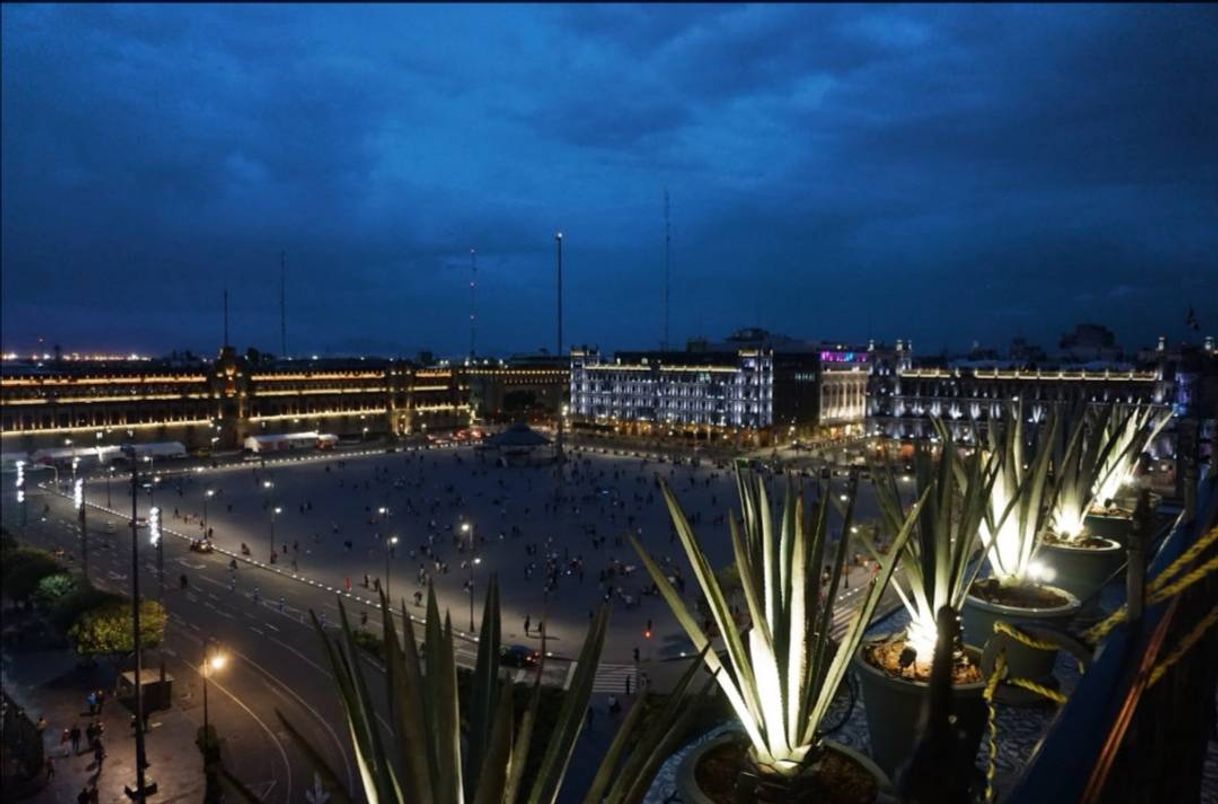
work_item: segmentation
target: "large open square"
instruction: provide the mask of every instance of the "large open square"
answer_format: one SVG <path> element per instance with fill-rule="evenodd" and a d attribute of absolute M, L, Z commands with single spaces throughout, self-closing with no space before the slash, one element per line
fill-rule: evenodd
<path fill-rule="evenodd" d="M 393 599 L 422 617 L 428 583 L 434 584 L 441 609 L 450 612 L 455 630 L 470 631 L 469 581 L 474 580 L 474 626 L 480 625 L 486 583 L 493 572 L 499 577 L 505 642 L 541 648 L 540 623 L 546 620 L 547 650 L 559 656 L 575 656 L 596 606 L 611 601 L 613 610 L 604 660 L 614 662 L 655 659 L 677 656 L 690 645 L 663 600 L 649 592 L 653 584 L 624 535 L 632 533 L 684 588 L 685 601 L 693 610 L 698 594 L 656 479 L 670 484 L 716 568 L 731 562 L 726 511 L 740 512 L 734 470 L 729 464 L 674 462 L 625 451 L 577 450 L 568 456 L 561 488 L 553 462 L 501 463 L 498 452 L 462 447 L 349 456 L 309 454 L 187 472 L 171 464 L 141 464 L 140 516 L 147 517 L 149 476 L 158 478 L 151 496 L 166 531 L 202 538 L 205 518 L 216 546 L 240 555 L 244 544 L 252 561 L 269 563 L 273 533 L 276 570 L 375 599 L 377 584 L 386 584 Z M 96 477 L 86 485 L 88 501 L 129 511 L 130 477 L 117 474 L 109 483 Z M 229 582 L 234 593 L 251 595 L 268 569 L 240 560 Z M 847 618 L 853 594 L 869 575 L 865 567 L 853 565 L 839 618 Z M 869 485 L 861 482 L 857 518 L 874 516 Z M 786 480 L 770 480 L 775 506 L 781 506 Z M 799 477 L 807 494 L 814 494 L 816 481 Z"/>

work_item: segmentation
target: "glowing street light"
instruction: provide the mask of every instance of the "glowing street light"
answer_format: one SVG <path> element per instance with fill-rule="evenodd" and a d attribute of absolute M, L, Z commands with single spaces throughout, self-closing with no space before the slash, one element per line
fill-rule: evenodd
<path fill-rule="evenodd" d="M 83 479 L 75 479 L 73 486 L 73 500 L 77 513 L 81 541 L 82 571 L 85 579 L 88 580 L 88 552 L 86 514 L 86 509 L 84 502 Z"/>
<path fill-rule="evenodd" d="M 227 665 L 227 657 L 219 651 L 219 646 L 210 640 L 204 647 L 204 659 L 201 671 L 203 682 L 203 711 L 204 741 L 210 741 L 208 698 L 208 679 L 215 672 L 222 670 Z"/>
<path fill-rule="evenodd" d="M 469 521 L 464 521 L 461 526 L 462 533 L 467 535 L 469 548 L 469 558 L 467 563 L 469 570 L 468 588 L 470 607 L 470 624 L 469 628 L 471 633 L 475 631 L 474 614 L 474 568 L 476 564 L 481 563 L 481 559 L 474 556 L 475 546 L 474 542 L 475 534 L 475 529 Z"/>
<path fill-rule="evenodd" d="M 276 561 L 275 538 L 275 517 L 282 512 L 282 507 L 276 506 L 270 509 L 270 562 Z"/>
<path fill-rule="evenodd" d="M 214 490 L 209 488 L 205 490 L 203 503 L 204 507 L 204 515 L 203 530 L 205 539 L 210 539 L 210 533 L 208 527 L 209 520 L 208 515 L 208 501 L 214 496 L 215 492 Z"/>
<path fill-rule="evenodd" d="M 16 461 L 16 496 L 17 502 L 21 505 L 23 526 L 27 524 L 27 509 L 25 488 L 25 461 Z"/>
<path fill-rule="evenodd" d="M 385 556 L 386 560 L 385 585 L 384 589 L 386 597 L 392 605 L 392 600 L 390 590 L 390 576 L 391 570 L 390 559 L 395 551 L 395 547 L 399 541 L 398 536 L 394 535 L 386 540 L 386 547 Z"/>

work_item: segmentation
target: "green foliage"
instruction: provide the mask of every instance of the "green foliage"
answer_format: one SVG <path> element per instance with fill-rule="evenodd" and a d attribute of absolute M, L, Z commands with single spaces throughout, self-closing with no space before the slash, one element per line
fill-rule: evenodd
<path fill-rule="evenodd" d="M 22 546 L 5 551 L 2 572 L 0 579 L 4 595 L 12 600 L 23 602 L 29 599 L 38 588 L 40 581 L 47 576 L 62 572 L 63 568 L 50 552 L 36 548 Z"/>
<path fill-rule="evenodd" d="M 78 587 L 77 579 L 69 573 L 57 573 L 41 579 L 33 596 L 35 603 L 45 608 L 52 609 L 76 591 Z"/>
<path fill-rule="evenodd" d="M 87 656 L 126 653 L 134 651 L 132 612 L 129 600 L 107 602 L 83 612 L 67 631 L 78 655 Z M 159 602 L 146 600 L 140 603 L 140 637 L 142 647 L 157 647 L 163 638 L 166 621 L 166 612 Z"/>
<path fill-rule="evenodd" d="M 52 624 L 59 630 L 66 633 L 79 619 L 87 611 L 101 608 L 107 605 L 124 604 L 128 599 L 120 594 L 99 589 L 86 584 L 77 586 L 72 592 L 56 601 L 50 608 L 49 615 Z"/>
<path fill-rule="evenodd" d="M 803 497 L 789 481 L 781 521 L 776 528 L 764 480 L 737 464 L 737 482 L 743 518 L 729 517 L 730 534 L 738 573 L 752 624 L 746 635 L 736 623 L 722 588 L 669 485 L 660 483 L 673 523 L 727 650 L 730 673 L 711 647 L 711 643 L 661 569 L 634 537 L 630 539 L 649 574 L 718 682 L 750 739 L 750 759 L 764 771 L 784 777 L 798 775 L 820 741 L 820 724 L 846 672 L 913 525 L 908 522 L 896 536 L 890 556 L 884 559 L 840 645 L 832 638 L 833 610 L 848 551 L 858 476 L 851 477 L 838 545 L 830 562 L 832 576 L 824 598 L 820 595 L 819 572 L 828 551 L 829 489 L 822 485 L 807 517 Z"/>
<path fill-rule="evenodd" d="M 1049 514 L 1055 503 L 1059 487 L 1049 473 L 1058 438 L 1060 418 L 1056 409 L 1050 412 L 1046 421 L 1041 421 L 1029 439 L 1024 434 L 1025 410 L 1022 402 L 1008 408 L 1004 417 L 990 420 L 989 449 L 999 457 L 998 474 L 988 497 L 988 511 L 981 525 L 981 535 L 986 544 L 987 557 L 992 574 L 1004 584 L 1022 584 L 1032 581 L 1032 558 L 1049 521 Z M 1032 451 L 1028 455 L 1029 440 Z"/>
<path fill-rule="evenodd" d="M 932 420 L 941 444 L 941 456 L 936 460 L 931 446 L 924 442 L 916 444 L 913 462 L 916 495 L 923 501 L 921 505 L 904 506 L 897 477 L 891 466 L 873 468 L 876 497 L 886 531 L 898 534 L 912 516 L 915 526 L 899 555 L 900 577 L 893 576 L 892 585 L 911 617 L 905 638 L 923 661 L 930 661 L 936 639 L 938 610 L 948 605 L 958 612 L 982 563 L 978 557 L 981 526 L 989 511 L 989 501 L 999 470 L 1000 455 L 994 451 L 986 457 L 976 448 L 964 457 L 949 428 L 936 418 Z M 864 538 L 863 543 L 877 561 L 881 553 Z"/>
<path fill-rule="evenodd" d="M 554 804 L 583 722 L 608 624 L 608 608 L 602 608 L 590 627 L 567 692 L 560 694 L 556 717 L 548 728 L 538 719 L 543 695 L 540 666 L 517 725 L 519 695 L 499 673 L 500 621 L 497 581 L 493 575 L 488 586 L 476 661 L 465 696 L 458 681 L 450 617 L 441 620 L 434 592 L 429 593 L 425 628 L 427 656 L 420 658 L 412 623 L 403 604 L 403 635 L 391 626 L 383 629 L 391 737 L 387 741 L 377 720 L 378 703 L 369 695 L 355 637 L 339 598 L 343 639 L 330 639 L 314 616 L 314 625 L 321 636 L 348 719 L 364 794 L 370 804 L 416 802 L 451 804 L 525 801 L 534 804 Z M 590 802 L 638 802 L 676 738 L 684 734 L 692 710 L 686 693 L 700 664 L 694 663 L 663 710 L 643 722 L 646 706 L 633 707 L 600 766 L 586 800 Z M 333 790 L 338 778 L 320 755 L 279 712 L 280 718 Z M 529 761 L 534 734 L 547 737 L 534 767 Z M 394 623 L 387 598 L 381 593 L 382 622 Z"/>

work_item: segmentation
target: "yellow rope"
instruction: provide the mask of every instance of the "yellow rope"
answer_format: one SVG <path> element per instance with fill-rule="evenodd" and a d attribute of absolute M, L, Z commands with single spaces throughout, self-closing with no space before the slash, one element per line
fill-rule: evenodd
<path fill-rule="evenodd" d="M 999 683 L 1006 670 L 1005 650 L 1001 650 L 996 657 L 994 669 L 987 682 L 983 695 L 985 701 L 987 705 L 988 748 L 987 755 L 985 800 L 987 804 L 994 801 L 994 787 L 993 782 L 996 772 L 997 743 L 996 738 L 996 707 L 994 703 L 994 696 Z"/>
<path fill-rule="evenodd" d="M 1062 693 L 1045 686 L 1029 680 L 1021 678 L 1008 678 L 1007 683 L 1039 694 L 1051 700 L 1060 705 L 1064 704 L 1068 697 Z"/>
<path fill-rule="evenodd" d="M 1060 649 L 1059 645 L 1048 641 L 1036 639 L 1004 621 L 999 620 L 994 622 L 993 627 L 995 633 L 1005 635 L 1026 646 L 1035 649 L 1047 651 L 1056 651 Z"/>
<path fill-rule="evenodd" d="M 1213 557 L 1198 567 L 1168 585 L 1167 580 L 1176 575 L 1182 567 L 1193 560 L 1206 547 L 1218 539 L 1218 527 L 1214 527 L 1200 540 L 1162 571 L 1149 585 L 1148 604 L 1155 604 L 1179 593 L 1218 568 L 1218 556 Z M 1107 618 L 1083 633 L 1083 639 L 1092 644 L 1096 644 L 1111 632 L 1115 627 L 1126 620 L 1128 611 L 1127 604 L 1114 612 Z"/>
<path fill-rule="evenodd" d="M 1153 687 L 1171 667 L 1179 661 L 1211 627 L 1218 623 L 1218 606 L 1214 606 L 1180 642 L 1167 657 L 1152 670 L 1147 687 Z"/>
<path fill-rule="evenodd" d="M 1183 576 L 1176 581 L 1157 590 L 1149 596 L 1148 603 L 1158 603 L 1177 594 L 1201 579 L 1218 568 L 1218 554 Z"/>
<path fill-rule="evenodd" d="M 1202 552 L 1218 539 L 1218 526 L 1215 526 L 1166 568 L 1150 583 L 1149 588 L 1152 592 L 1167 583 L 1178 571 L 1191 562 Z"/>

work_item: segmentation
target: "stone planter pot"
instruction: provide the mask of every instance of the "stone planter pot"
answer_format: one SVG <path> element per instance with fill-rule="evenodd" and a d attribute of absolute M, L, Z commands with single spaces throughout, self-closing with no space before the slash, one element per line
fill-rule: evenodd
<path fill-rule="evenodd" d="M 1115 541 L 1121 547 L 1125 547 L 1128 542 L 1128 538 L 1133 526 L 1132 518 L 1088 513 L 1085 518 L 1085 532 L 1090 535 Z"/>
<path fill-rule="evenodd" d="M 1055 572 L 1052 584 L 1071 593 L 1081 601 L 1086 601 L 1098 592 L 1106 582 L 1125 563 L 1125 550 L 1119 543 L 1110 539 L 1106 539 L 1103 547 L 1087 547 L 1041 542 L 1038 558 Z"/>
<path fill-rule="evenodd" d="M 898 769 L 912 756 L 923 705 L 929 685 L 925 682 L 893 677 L 864 658 L 865 643 L 854 658 L 854 666 L 860 685 L 870 736 L 871 756 L 884 772 L 895 778 Z M 964 732 L 964 744 L 961 748 L 970 758 L 975 756 L 987 722 L 987 708 L 983 697 L 985 681 L 980 681 L 953 686 L 953 711 L 957 726 Z M 980 662 L 981 650 L 967 645 L 965 651 L 976 664 Z"/>
<path fill-rule="evenodd" d="M 714 804 L 713 800 L 698 787 L 696 776 L 696 769 L 703 756 L 715 748 L 742 739 L 742 731 L 729 731 L 700 745 L 685 756 L 678 768 L 676 776 L 676 785 L 680 800 L 686 804 Z M 874 801 L 885 801 L 891 798 L 893 790 L 890 780 L 881 768 L 865 755 L 847 746 L 826 740 L 825 744 L 828 749 L 851 759 L 875 779 L 877 792 Z M 747 795 L 743 798 L 737 793 L 736 801 L 740 804 L 748 802 Z"/>
<path fill-rule="evenodd" d="M 1017 628 L 1027 624 L 1048 624 L 1064 629 L 1081 607 L 1079 599 L 1066 590 L 1053 586 L 1041 586 L 1056 591 L 1068 598 L 1067 604 L 1048 608 L 1022 608 L 993 603 L 969 594 L 961 612 L 964 642 L 986 646 L 995 635 L 992 625 L 1000 619 Z M 1051 678 L 1058 651 L 1039 650 L 1008 640 L 1006 659 L 1011 676 L 1042 681 Z"/>

